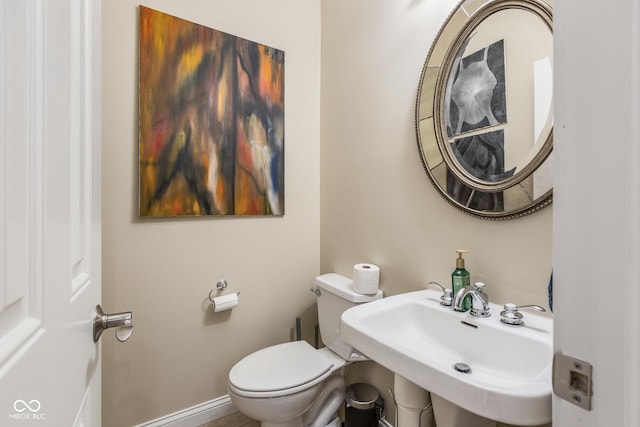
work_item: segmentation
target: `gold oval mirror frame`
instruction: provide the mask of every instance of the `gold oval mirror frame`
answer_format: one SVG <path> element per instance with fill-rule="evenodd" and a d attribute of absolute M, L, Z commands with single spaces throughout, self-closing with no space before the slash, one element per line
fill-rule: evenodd
<path fill-rule="evenodd" d="M 444 24 L 430 50 L 421 75 L 416 106 L 416 124 L 418 144 L 424 167 L 431 181 L 445 199 L 456 207 L 473 216 L 486 219 L 510 219 L 530 214 L 552 203 L 553 100 L 552 87 L 553 50 L 551 5 L 542 0 L 463 0 L 455 9 Z"/>

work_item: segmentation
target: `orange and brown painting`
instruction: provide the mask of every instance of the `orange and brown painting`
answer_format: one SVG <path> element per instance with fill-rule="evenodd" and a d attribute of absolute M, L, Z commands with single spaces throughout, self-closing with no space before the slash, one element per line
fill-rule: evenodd
<path fill-rule="evenodd" d="M 284 52 L 276 49 L 140 6 L 139 125 L 140 216 L 220 215 L 284 215 Z"/>

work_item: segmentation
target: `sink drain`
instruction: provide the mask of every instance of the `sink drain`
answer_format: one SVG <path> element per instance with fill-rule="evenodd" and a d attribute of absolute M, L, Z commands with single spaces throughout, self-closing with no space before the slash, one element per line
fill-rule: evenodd
<path fill-rule="evenodd" d="M 453 368 L 456 370 L 463 373 L 471 373 L 471 369 L 468 364 L 463 363 L 459 362 L 455 364 L 454 363 Z"/>

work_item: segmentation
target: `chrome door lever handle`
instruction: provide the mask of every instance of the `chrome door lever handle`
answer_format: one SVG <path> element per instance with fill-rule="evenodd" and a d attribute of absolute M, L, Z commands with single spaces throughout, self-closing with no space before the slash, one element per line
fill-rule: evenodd
<path fill-rule="evenodd" d="M 128 312 L 109 314 L 104 313 L 101 306 L 97 304 L 93 319 L 93 336 L 94 342 L 97 342 L 101 336 L 102 332 L 106 329 L 115 327 L 116 328 L 115 334 L 118 341 L 123 342 L 129 339 L 133 331 L 132 313 Z"/>

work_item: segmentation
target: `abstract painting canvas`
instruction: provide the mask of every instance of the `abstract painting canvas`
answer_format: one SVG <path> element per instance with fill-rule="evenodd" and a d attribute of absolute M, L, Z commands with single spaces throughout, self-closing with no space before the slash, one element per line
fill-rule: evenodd
<path fill-rule="evenodd" d="M 284 215 L 284 52 L 280 50 L 181 19 L 140 5 L 139 17 L 139 216 L 163 217 L 215 215 Z"/>

